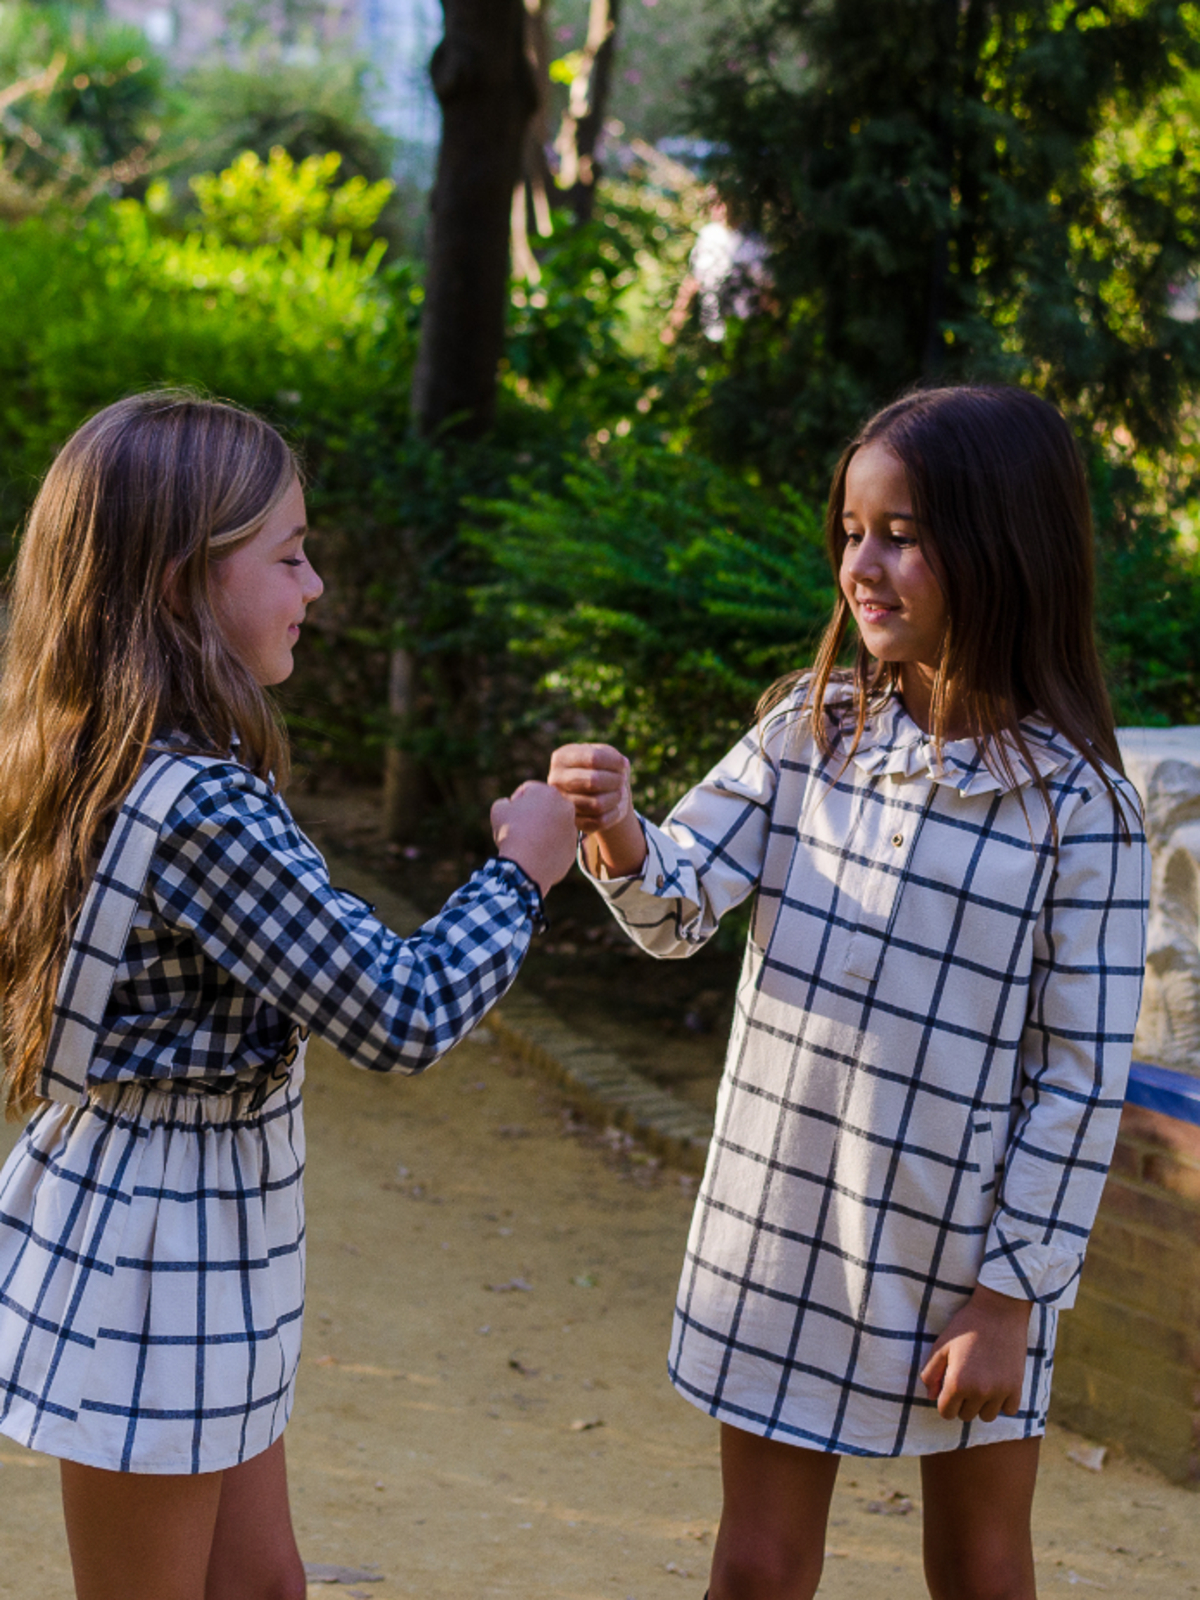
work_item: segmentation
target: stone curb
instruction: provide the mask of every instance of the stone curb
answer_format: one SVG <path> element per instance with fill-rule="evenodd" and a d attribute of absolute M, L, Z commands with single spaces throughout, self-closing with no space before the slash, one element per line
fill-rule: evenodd
<path fill-rule="evenodd" d="M 519 982 L 482 1024 L 526 1063 L 548 1076 L 563 1089 L 570 1104 L 595 1125 L 617 1125 L 674 1167 L 697 1173 L 702 1172 L 712 1131 L 711 1119 L 647 1079 L 621 1058 L 563 1022 L 541 999 L 522 990 Z M 403 936 L 413 933 L 425 919 L 412 903 L 343 856 L 322 846 L 334 883 L 372 904 L 384 922 Z M 319 800 L 303 807 L 307 816 L 317 817 Z"/>
<path fill-rule="evenodd" d="M 488 1015 L 487 1024 L 518 1056 L 559 1083 L 574 1106 L 591 1121 L 614 1125 L 629 1133 L 671 1165 L 696 1173 L 702 1172 L 712 1131 L 712 1122 L 629 1066 L 617 1053 L 602 1048 L 561 1021 L 540 999 L 521 991 L 519 985 Z"/>

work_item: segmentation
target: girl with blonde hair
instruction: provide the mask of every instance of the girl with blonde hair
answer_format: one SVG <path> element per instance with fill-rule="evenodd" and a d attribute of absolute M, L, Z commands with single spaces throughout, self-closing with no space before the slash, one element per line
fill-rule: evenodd
<path fill-rule="evenodd" d="M 412 939 L 399 939 L 358 899 L 332 888 L 323 859 L 295 825 L 279 792 L 287 776 L 287 742 L 266 690 L 287 678 L 303 619 L 323 588 L 305 553 L 305 506 L 297 463 L 281 436 L 250 412 L 180 393 L 153 393 L 114 404 L 83 425 L 52 464 L 32 510 L 17 561 L 0 688 L 0 1023 L 10 1113 L 35 1113 L 0 1176 L 0 1433 L 61 1458 L 64 1511 L 79 1600 L 302 1600 L 306 1584 L 290 1523 L 282 1435 L 292 1409 L 304 1298 L 303 1124 L 300 1093 L 306 1037 L 312 1029 L 365 1070 L 420 1072 L 472 1029 L 512 982 L 542 916 L 542 895 L 568 869 L 575 839 L 570 805 L 544 785 L 528 785 L 492 808 L 498 851 Z"/>

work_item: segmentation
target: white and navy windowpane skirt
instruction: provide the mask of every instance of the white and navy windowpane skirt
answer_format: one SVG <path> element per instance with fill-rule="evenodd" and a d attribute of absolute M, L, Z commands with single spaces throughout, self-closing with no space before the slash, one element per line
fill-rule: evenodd
<path fill-rule="evenodd" d="M 189 1474 L 226 1469 L 263 1452 L 281 1435 L 290 1414 L 300 1349 L 304 1296 L 304 1138 L 301 1093 L 303 1050 L 289 1073 L 257 1107 L 253 1093 L 180 1092 L 128 1083 L 92 1088 L 83 1107 L 51 1103 L 35 1114 L 0 1175 L 0 1431 L 27 1446 L 86 1465 L 134 1473 Z"/>

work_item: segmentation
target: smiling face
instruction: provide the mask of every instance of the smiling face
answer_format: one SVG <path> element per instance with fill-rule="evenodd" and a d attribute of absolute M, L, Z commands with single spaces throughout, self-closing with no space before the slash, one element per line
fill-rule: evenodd
<path fill-rule="evenodd" d="M 211 598 L 216 619 L 227 644 L 263 688 L 283 682 L 293 671 L 292 653 L 308 605 L 320 597 L 324 586 L 305 555 L 306 513 L 300 482 L 295 481 L 258 533 L 227 556 L 216 558 L 211 569 Z"/>
<path fill-rule="evenodd" d="M 840 584 L 868 651 L 878 660 L 900 666 L 901 688 L 910 713 L 920 721 L 922 703 L 927 706 L 948 618 L 944 594 L 918 543 L 910 490 L 902 463 L 883 443 L 872 443 L 859 448 L 847 466 L 842 523 L 846 540 L 840 567 Z"/>

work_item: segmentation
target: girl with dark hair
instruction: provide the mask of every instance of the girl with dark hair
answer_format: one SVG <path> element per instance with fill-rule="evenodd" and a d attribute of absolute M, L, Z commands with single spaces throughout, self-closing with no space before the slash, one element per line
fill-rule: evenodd
<path fill-rule="evenodd" d="M 1052 406 L 1015 388 L 961 388 L 914 393 L 875 416 L 846 451 L 832 483 L 826 532 L 840 595 L 813 667 L 780 681 L 762 698 L 756 727 L 656 828 L 632 810 L 628 761 L 608 745 L 570 745 L 555 753 L 549 780 L 574 802 L 586 869 L 631 937 L 656 957 L 686 957 L 712 936 L 723 913 L 753 894 L 754 909 L 712 1145 L 690 1232 L 668 1368 L 680 1393 L 721 1421 L 724 1505 L 712 1568 L 711 1600 L 809 1600 L 820 1581 L 827 1513 L 841 1456 L 921 1456 L 926 1575 L 934 1600 L 1030 1600 L 1035 1592 L 1030 1512 L 1059 1312 L 1071 1306 L 1116 1135 L 1142 983 L 1148 868 L 1137 798 L 1125 779 L 1092 634 L 1092 530 L 1085 476 L 1068 426 Z M 854 667 L 838 669 L 851 623 L 858 630 Z"/>
<path fill-rule="evenodd" d="M 0 1176 L 0 1432 L 60 1458 L 67 1531 L 79 1600 L 303 1600 L 306 1586 L 289 1516 L 282 1436 L 292 1408 L 304 1301 L 302 1061 L 310 1028 L 365 1070 L 419 1072 L 451 1048 L 510 986 L 540 921 L 542 894 L 568 870 L 576 842 L 570 805 L 544 785 L 528 785 L 492 808 L 498 853 L 411 939 L 398 938 L 357 898 L 333 889 L 322 857 L 296 827 L 281 797 L 287 744 L 266 690 L 287 678 L 305 614 L 323 588 L 305 553 L 305 507 L 297 463 L 281 437 L 252 413 L 185 394 L 157 393 L 118 402 L 84 424 L 53 462 L 33 507 L 17 563 L 0 689 L 0 1029 L 9 1111 L 37 1109 Z"/>

